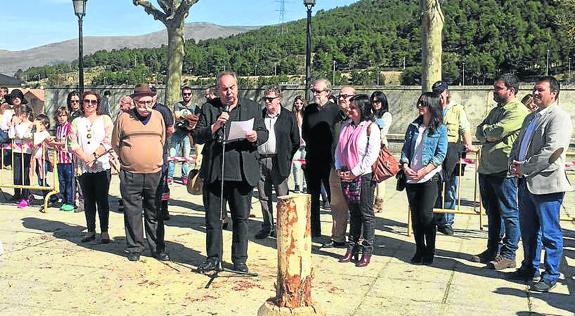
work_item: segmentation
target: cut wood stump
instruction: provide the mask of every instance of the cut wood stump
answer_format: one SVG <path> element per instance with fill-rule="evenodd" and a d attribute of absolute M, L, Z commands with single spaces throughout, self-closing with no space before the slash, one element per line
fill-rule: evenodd
<path fill-rule="evenodd" d="M 278 268 L 276 288 L 276 297 L 268 299 L 258 310 L 258 316 L 299 315 L 326 315 L 312 302 L 311 293 L 313 276 L 312 271 L 311 248 L 310 207 L 311 199 L 309 194 L 294 194 L 278 197 L 277 210 L 277 234 Z"/>

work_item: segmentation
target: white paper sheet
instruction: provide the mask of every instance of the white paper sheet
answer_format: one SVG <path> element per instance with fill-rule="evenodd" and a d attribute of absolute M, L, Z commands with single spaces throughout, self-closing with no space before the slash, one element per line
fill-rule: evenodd
<path fill-rule="evenodd" d="M 253 130 L 253 126 L 254 120 L 252 117 L 252 119 L 245 121 L 232 121 L 230 125 L 230 128 L 228 137 L 227 141 L 230 141 L 244 139 L 246 138 L 246 133 L 249 131 Z"/>

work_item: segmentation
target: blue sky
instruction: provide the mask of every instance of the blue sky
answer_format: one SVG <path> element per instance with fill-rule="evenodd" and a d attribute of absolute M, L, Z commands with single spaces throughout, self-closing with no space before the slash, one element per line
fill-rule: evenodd
<path fill-rule="evenodd" d="M 21 50 L 56 42 L 72 39 L 78 37 L 77 20 L 73 11 L 72 0 L 9 0 L 2 2 L 0 13 L 0 21 L 2 21 L 2 34 L 0 38 L 0 49 L 13 50 Z M 121 35 L 139 35 L 164 29 L 162 24 L 146 14 L 141 7 L 134 6 L 131 0 L 87 0 L 87 14 L 84 20 L 84 36 Z M 246 26 L 278 24 L 279 18 L 280 0 L 199 0 L 191 9 L 187 22 L 209 22 L 222 25 L 234 26 Z M 285 0 L 285 21 L 289 21 L 304 18 L 306 14 L 306 10 L 303 4 L 303 0 Z M 359 0 L 317 0 L 314 11 L 348 5 Z M 151 0 L 152 4 L 156 4 L 156 0 Z"/>

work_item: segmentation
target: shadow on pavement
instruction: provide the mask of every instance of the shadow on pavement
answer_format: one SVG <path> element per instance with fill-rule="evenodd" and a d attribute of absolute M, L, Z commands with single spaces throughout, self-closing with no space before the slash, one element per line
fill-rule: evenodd
<path fill-rule="evenodd" d="M 29 217 L 21 219 L 23 226 L 29 229 L 37 230 L 52 234 L 56 238 L 66 240 L 86 249 L 104 252 L 124 257 L 127 255 L 124 251 L 125 243 L 125 237 L 113 237 L 113 242 L 109 244 L 100 244 L 97 238 L 95 242 L 80 242 L 83 237 L 82 231 L 86 228 L 78 225 L 72 225 L 56 221 Z M 196 266 L 204 261 L 205 257 L 201 255 L 198 251 L 190 249 L 179 243 L 166 240 L 166 251 L 170 254 L 171 262 Z M 151 257 L 150 250 L 145 250 L 142 255 Z"/>

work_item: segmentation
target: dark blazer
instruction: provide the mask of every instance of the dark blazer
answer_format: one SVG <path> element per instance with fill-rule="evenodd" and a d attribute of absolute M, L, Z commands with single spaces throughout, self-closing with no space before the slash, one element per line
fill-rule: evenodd
<path fill-rule="evenodd" d="M 278 164 L 277 166 L 281 179 L 272 179 L 273 184 L 278 184 L 284 181 L 290 174 L 292 160 L 294 155 L 300 147 L 300 138 L 299 131 L 294 114 L 290 111 L 283 107 L 282 107 L 277 120 L 274 126 L 274 130 L 276 139 L 276 149 Z M 266 118 L 266 109 L 264 108 L 261 115 L 262 119 Z"/>
<path fill-rule="evenodd" d="M 202 151 L 203 157 L 200 175 L 208 184 L 217 181 L 221 174 L 221 146 L 217 141 L 218 131 L 215 135 L 211 133 L 211 126 L 217 119 L 222 112 L 224 107 L 218 98 L 203 105 L 200 113 L 200 117 L 197 126 L 191 133 L 195 143 L 205 145 Z M 246 140 L 235 141 L 232 145 L 226 145 L 241 149 L 241 166 L 245 179 L 249 185 L 256 186 L 260 175 L 257 147 L 267 141 L 268 137 L 268 132 L 262 119 L 259 105 L 253 101 L 247 99 L 239 98 L 237 107 L 240 112 L 241 120 L 248 120 L 254 117 L 254 124 L 253 129 L 257 134 L 257 140 L 254 144 Z"/>

